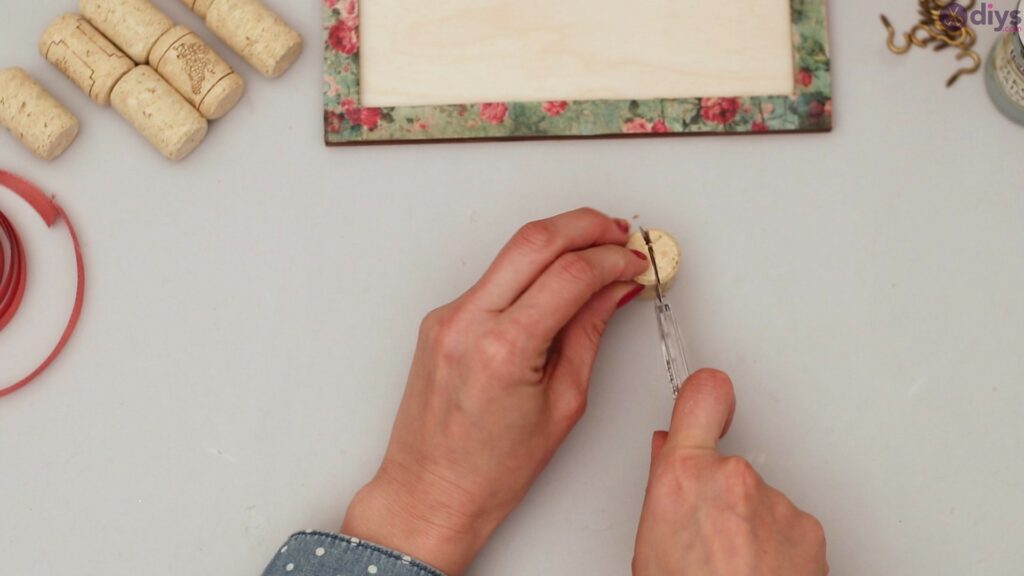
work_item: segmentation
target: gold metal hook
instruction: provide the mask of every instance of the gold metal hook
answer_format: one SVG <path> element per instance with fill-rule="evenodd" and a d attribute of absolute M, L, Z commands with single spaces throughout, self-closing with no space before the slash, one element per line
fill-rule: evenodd
<path fill-rule="evenodd" d="M 944 43 L 945 46 L 952 46 L 967 51 L 971 51 L 976 42 L 977 37 L 975 32 L 973 30 L 964 28 L 965 33 L 961 39 Z"/>
<path fill-rule="evenodd" d="M 896 45 L 895 41 L 897 33 L 888 18 L 884 14 L 880 16 L 881 20 L 887 31 L 887 46 L 890 51 L 896 54 L 905 54 L 912 48 L 912 39 L 909 33 L 904 33 L 905 45 L 901 47 Z"/>
<path fill-rule="evenodd" d="M 908 34 L 910 43 L 915 46 L 923 48 L 935 41 L 941 39 L 930 28 L 923 24 L 919 23 L 912 28 Z M 919 36 L 922 31 L 927 36 L 923 38 Z"/>
<path fill-rule="evenodd" d="M 952 86 L 962 75 L 975 73 L 979 71 L 982 65 L 981 57 L 975 52 L 967 50 L 962 50 L 957 56 L 957 60 L 962 60 L 965 58 L 969 58 L 972 62 L 971 66 L 963 68 L 954 74 L 947 82 L 947 88 Z"/>
<path fill-rule="evenodd" d="M 936 52 L 952 47 L 959 49 L 956 58 L 959 62 L 968 59 L 972 62 L 958 71 L 947 81 L 947 86 L 952 86 L 962 75 L 976 73 L 982 67 L 982 58 L 972 49 L 977 41 L 977 35 L 968 22 L 962 22 L 962 26 L 947 26 L 947 19 L 952 14 L 947 10 L 959 0 L 918 0 L 918 13 L 921 20 L 907 32 L 902 33 L 903 43 L 897 43 L 899 35 L 887 17 L 883 13 L 880 17 L 887 32 L 887 48 L 895 54 L 905 54 L 915 47 L 925 48 L 931 45 Z M 969 0 L 964 8 L 968 13 L 977 4 L 977 0 Z"/>

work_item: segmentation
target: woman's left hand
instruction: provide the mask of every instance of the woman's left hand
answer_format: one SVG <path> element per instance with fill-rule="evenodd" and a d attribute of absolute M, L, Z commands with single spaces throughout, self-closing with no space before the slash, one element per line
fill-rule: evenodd
<path fill-rule="evenodd" d="M 352 501 L 342 528 L 343 533 L 402 551 L 453 576 L 462 573 L 506 516 L 515 508 L 585 411 L 592 367 L 605 327 L 617 308 L 639 294 L 640 287 L 630 281 L 648 268 L 647 256 L 625 249 L 629 230 L 627 221 L 612 219 L 594 210 L 583 209 L 525 225 L 509 242 L 480 281 L 456 301 L 429 314 L 423 322 L 411 372 L 386 455 L 374 479 Z"/>

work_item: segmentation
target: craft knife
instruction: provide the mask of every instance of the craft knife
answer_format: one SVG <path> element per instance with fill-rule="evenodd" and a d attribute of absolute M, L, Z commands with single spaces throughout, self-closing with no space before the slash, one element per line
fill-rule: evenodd
<path fill-rule="evenodd" d="M 645 241 L 655 275 L 655 291 L 656 295 L 655 308 L 664 359 L 673 396 L 677 397 L 683 382 L 690 374 L 684 348 L 683 338 L 670 303 L 665 299 L 663 287 L 652 241 L 648 230 L 641 227 L 640 230 Z"/>

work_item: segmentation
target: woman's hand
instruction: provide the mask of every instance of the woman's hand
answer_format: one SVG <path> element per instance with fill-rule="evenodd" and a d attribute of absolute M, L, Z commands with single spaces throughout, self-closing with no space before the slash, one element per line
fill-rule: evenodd
<path fill-rule="evenodd" d="M 630 225 L 587 208 L 523 226 L 502 251 L 480 281 L 458 300 L 429 314 L 423 323 L 408 383 L 385 457 L 376 476 L 352 501 L 341 531 L 401 551 L 453 575 L 462 573 L 495 529 L 517 505 L 584 412 L 593 362 L 605 327 L 615 310 L 637 295 L 642 288 L 630 281 L 648 268 L 647 256 L 625 249 Z"/>
<path fill-rule="evenodd" d="M 633 565 L 634 576 L 710 575 L 723 576 L 825 576 L 828 572 L 824 531 L 816 519 L 798 509 L 781 493 L 767 485 L 750 465 L 740 458 L 720 456 L 716 450 L 717 442 L 727 431 L 735 409 L 735 399 L 730 379 L 720 372 L 706 370 L 697 373 L 687 381 L 676 404 L 670 432 L 657 432 L 653 440 L 650 478 L 638 534 Z"/>

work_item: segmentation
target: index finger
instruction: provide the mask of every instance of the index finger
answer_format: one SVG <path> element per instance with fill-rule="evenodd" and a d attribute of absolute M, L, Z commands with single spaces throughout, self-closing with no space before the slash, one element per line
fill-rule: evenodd
<path fill-rule="evenodd" d="M 629 225 L 627 221 L 613 219 L 595 209 L 583 208 L 550 218 L 529 223 L 521 228 L 501 251 L 479 282 L 470 290 L 469 297 L 476 304 L 485 309 L 493 311 L 503 311 L 516 302 L 519 298 L 555 260 L 565 253 L 605 244 L 625 245 L 628 239 Z"/>
<path fill-rule="evenodd" d="M 727 432 L 735 411 L 736 401 L 732 382 L 726 374 L 717 370 L 703 369 L 692 375 L 684 384 L 675 405 L 667 444 L 676 448 L 707 450 L 716 450 L 718 442 Z"/>
<path fill-rule="evenodd" d="M 647 257 L 618 246 L 605 245 L 562 255 L 536 281 L 505 314 L 517 319 L 521 325 L 528 326 L 537 339 L 536 344 L 545 350 L 550 343 L 597 293 L 613 283 L 629 281 L 648 268 L 650 264 Z"/>

